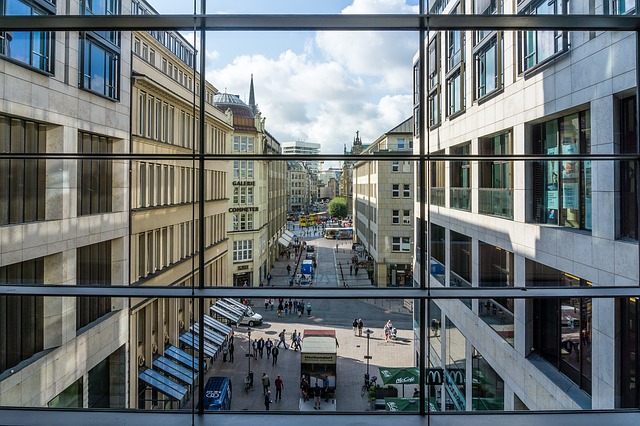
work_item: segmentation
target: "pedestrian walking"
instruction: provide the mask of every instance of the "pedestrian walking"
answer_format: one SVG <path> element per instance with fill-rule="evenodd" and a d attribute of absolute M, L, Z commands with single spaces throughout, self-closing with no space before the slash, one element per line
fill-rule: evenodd
<path fill-rule="evenodd" d="M 265 308 L 265 312 L 268 308 L 269 306 L 270 299 L 266 298 L 264 301 Z"/>
<path fill-rule="evenodd" d="M 313 387 L 314 403 L 314 409 L 318 409 L 317 410 L 321 409 L 321 394 L 322 390 L 320 386 L 319 385 L 318 381 L 316 378 L 314 389 Z"/>
<path fill-rule="evenodd" d="M 273 275 L 269 272 L 267 276 L 268 287 L 269 286 L 271 285 L 272 276 Z"/>
<path fill-rule="evenodd" d="M 297 330 L 294 330 L 294 331 L 291 336 L 291 343 L 290 347 L 294 349 L 294 351 L 297 351 Z"/>
<path fill-rule="evenodd" d="M 353 272 L 353 265 L 350 265 L 350 276 L 352 276 Z"/>
<path fill-rule="evenodd" d="M 292 269 L 290 264 L 288 264 L 286 270 L 287 268 L 287 275 L 289 276 L 291 272 Z"/>
<path fill-rule="evenodd" d="M 270 379 L 266 372 L 264 372 L 261 380 L 262 382 L 263 388 L 263 392 L 266 396 L 267 393 L 269 393 Z"/>
<path fill-rule="evenodd" d="M 306 306 L 307 314 L 309 317 L 312 310 L 312 307 L 311 302 L 308 302 Z"/>
<path fill-rule="evenodd" d="M 286 331 L 284 328 L 283 330 L 279 335 L 279 339 L 280 339 L 276 347 L 279 348 L 281 344 L 283 344 L 285 349 L 288 349 L 285 339 L 286 339 Z"/>
<path fill-rule="evenodd" d="M 272 350 L 272 365 L 276 365 L 279 352 L 279 350 L 277 346 L 274 346 Z"/>
<path fill-rule="evenodd" d="M 260 358 L 264 358 L 263 357 L 265 342 L 262 336 L 258 342 L 258 350 Z"/>
<path fill-rule="evenodd" d="M 353 328 L 354 336 L 358 335 L 357 334 L 358 324 L 358 319 L 356 318 L 355 317 L 352 324 Z"/>
<path fill-rule="evenodd" d="M 358 274 L 359 268 L 360 267 L 356 266 L 354 272 L 355 272 L 355 276 L 359 275 Z"/>
<path fill-rule="evenodd" d="M 296 339 L 296 344 L 297 348 L 301 350 L 301 344 L 302 340 L 301 335 L 299 332 Z"/>
<path fill-rule="evenodd" d="M 288 302 L 284 302 L 284 315 L 287 316 L 288 314 L 288 309 L 289 307 Z"/>
<path fill-rule="evenodd" d="M 234 344 L 232 338 L 228 346 L 229 356 L 229 360 L 232 364 L 234 361 Z"/>
<path fill-rule="evenodd" d="M 258 358 L 258 344 L 257 339 L 254 339 L 253 344 L 252 342 L 253 354 L 253 358 L 256 359 Z"/>
<path fill-rule="evenodd" d="M 265 392 L 264 401 L 265 407 L 268 412 L 269 410 L 270 405 L 273 401 L 269 398 L 271 398 L 271 393 L 269 390 L 266 394 Z"/>
<path fill-rule="evenodd" d="M 309 383 L 305 375 L 302 375 L 300 383 L 300 387 L 302 396 L 304 402 L 308 401 L 309 397 Z"/>
<path fill-rule="evenodd" d="M 282 313 L 284 308 L 283 307 L 283 303 L 281 302 L 279 302 L 277 310 L 277 317 L 280 318 L 282 317 Z"/>
<path fill-rule="evenodd" d="M 358 334 L 361 338 L 362 335 L 363 327 L 364 326 L 363 321 L 364 320 L 360 319 L 358 321 Z"/>
<path fill-rule="evenodd" d="M 228 352 L 228 348 L 226 343 L 223 343 L 222 349 L 223 357 L 223 362 L 227 362 Z"/>
<path fill-rule="evenodd" d="M 276 392 L 275 397 L 275 401 L 282 400 L 282 390 L 284 386 L 283 381 L 280 375 L 278 375 L 274 383 L 275 385 Z"/>
<path fill-rule="evenodd" d="M 266 352 L 267 356 L 267 359 L 269 359 L 272 351 L 273 345 L 273 343 L 271 339 L 267 339 L 265 343 Z"/>

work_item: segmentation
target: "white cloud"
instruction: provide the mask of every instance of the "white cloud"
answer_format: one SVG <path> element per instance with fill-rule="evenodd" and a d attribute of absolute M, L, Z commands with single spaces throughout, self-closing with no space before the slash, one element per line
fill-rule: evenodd
<path fill-rule="evenodd" d="M 250 77 L 254 75 L 256 101 L 266 119 L 267 129 L 281 142 L 300 139 L 323 144 L 323 153 L 341 153 L 345 143 L 349 149 L 357 130 L 359 131 L 364 144 L 371 143 L 383 133 L 404 121 L 412 113 L 412 58 L 418 46 L 417 34 L 408 33 L 353 33 L 326 32 L 314 34 L 300 33 L 298 37 L 309 37 L 301 44 L 297 39 L 298 51 L 283 49 L 278 53 L 266 52 L 259 54 L 237 56 L 223 67 L 217 66 L 220 55 L 213 50 L 207 52 L 207 79 L 219 90 L 237 94 L 247 103 Z M 401 0 L 354 0 L 353 4 L 343 9 L 343 13 L 416 13 L 415 6 L 410 6 Z"/>

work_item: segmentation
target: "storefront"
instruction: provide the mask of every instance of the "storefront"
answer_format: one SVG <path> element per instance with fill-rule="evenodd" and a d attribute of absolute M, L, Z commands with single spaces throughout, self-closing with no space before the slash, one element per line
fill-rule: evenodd
<path fill-rule="evenodd" d="M 242 272 L 234 273 L 233 278 L 233 286 L 236 287 L 250 287 L 252 286 L 251 277 L 252 273 L 248 271 L 246 272 Z M 239 266 L 238 269 L 240 268 Z"/>
<path fill-rule="evenodd" d="M 413 286 L 412 282 L 411 265 L 405 264 L 387 264 L 387 285 L 394 287 Z"/>

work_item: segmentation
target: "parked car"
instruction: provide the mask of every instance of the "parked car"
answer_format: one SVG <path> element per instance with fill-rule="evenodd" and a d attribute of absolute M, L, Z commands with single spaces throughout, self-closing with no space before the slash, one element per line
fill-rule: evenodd
<path fill-rule="evenodd" d="M 312 245 L 307 245 L 306 248 L 307 252 L 313 252 L 315 251 L 315 247 Z"/>

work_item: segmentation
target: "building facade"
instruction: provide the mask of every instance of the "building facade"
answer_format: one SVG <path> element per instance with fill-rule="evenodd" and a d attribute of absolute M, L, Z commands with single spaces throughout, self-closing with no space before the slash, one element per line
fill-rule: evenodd
<path fill-rule="evenodd" d="M 412 274 L 414 207 L 414 171 L 413 162 L 399 160 L 357 161 L 352 167 L 353 190 L 354 232 L 356 242 L 363 244 L 370 263 L 368 267 L 372 283 L 379 287 L 413 286 Z M 412 146 L 413 118 L 410 118 L 382 135 L 361 153 L 377 155 L 384 159 L 385 154 L 412 154 Z"/>
<path fill-rule="evenodd" d="M 100 157 L 129 152 L 130 78 L 131 32 L 99 31 L 68 31 L 65 38 L 52 31 L 0 31 L 0 135 L 1 151 L 19 156 L 1 159 L 0 218 L 0 281 L 4 284 L 47 286 L 51 284 L 107 287 L 128 285 L 129 174 L 127 161 Z M 128 299 L 97 296 L 76 297 L 31 295 L 19 296 L 1 295 L 0 300 L 0 406 L 125 408 L 127 399 Z M 24 4 L 32 15 L 72 14 L 81 16 L 97 14 L 129 14 L 130 3 L 118 1 L 99 3 L 53 1 Z"/>
<path fill-rule="evenodd" d="M 637 152 L 635 116 L 636 61 L 625 53 L 638 51 L 633 33 L 567 32 L 448 31 L 431 33 L 426 43 L 424 89 L 427 107 L 424 124 L 426 145 L 431 155 L 449 155 L 456 159 L 431 161 L 428 248 L 431 286 L 520 288 L 616 286 L 638 282 L 637 176 L 633 162 L 580 160 L 579 154 L 615 154 Z M 435 393 L 443 409 L 460 410 L 514 409 L 545 410 L 638 407 L 638 392 L 635 386 L 637 341 L 627 337 L 637 331 L 637 301 L 633 298 L 592 298 L 576 296 L 557 299 L 512 299 L 508 298 L 441 300 L 430 306 L 433 325 L 430 352 L 432 361 L 466 377 L 467 386 L 452 382 Z M 437 2 L 441 14 L 556 14 L 625 13 L 624 7 L 612 11 L 610 2 L 523 1 L 519 2 L 462 1 Z M 514 161 L 500 155 L 553 155 L 549 160 Z"/>
<path fill-rule="evenodd" d="M 197 163 L 188 158 L 168 160 L 131 160 L 131 228 L 130 270 L 131 284 L 137 286 L 198 286 L 198 275 L 192 272 L 192 262 L 199 262 L 200 248 L 198 228 L 201 223 L 198 210 L 194 209 L 200 173 L 204 173 L 205 196 L 204 241 L 205 286 L 229 286 L 230 255 L 227 231 L 230 203 L 231 170 L 227 161 L 207 159 L 202 172 Z M 196 118 L 200 112 L 190 107 L 195 97 L 200 98 L 199 77 L 194 78 L 195 50 L 178 32 L 168 31 L 133 32 L 132 54 L 131 127 L 132 153 L 136 154 L 166 156 L 200 153 L 200 128 Z M 197 307 L 187 299 L 135 298 L 131 301 L 130 324 L 130 378 L 131 408 L 178 408 L 177 403 L 137 378 L 141 373 L 144 377 L 168 347 L 181 347 L 180 336 L 189 330 L 198 314 Z M 204 154 L 213 155 L 229 154 L 233 120 L 212 104 L 217 88 L 206 82 L 205 97 Z M 133 3 L 133 14 L 157 14 L 148 3 L 138 0 Z"/>

